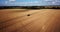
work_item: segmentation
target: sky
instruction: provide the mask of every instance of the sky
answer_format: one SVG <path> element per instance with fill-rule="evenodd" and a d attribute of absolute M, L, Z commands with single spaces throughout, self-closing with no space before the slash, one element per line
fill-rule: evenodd
<path fill-rule="evenodd" d="M 60 0 L 0 0 L 0 6 L 41 6 L 52 5 L 60 5 Z"/>

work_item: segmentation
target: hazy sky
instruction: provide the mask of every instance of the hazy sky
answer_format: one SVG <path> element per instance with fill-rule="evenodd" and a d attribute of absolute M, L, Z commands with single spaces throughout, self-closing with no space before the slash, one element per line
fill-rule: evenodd
<path fill-rule="evenodd" d="M 40 6 L 51 5 L 60 5 L 60 0 L 0 0 L 0 6 Z"/>

